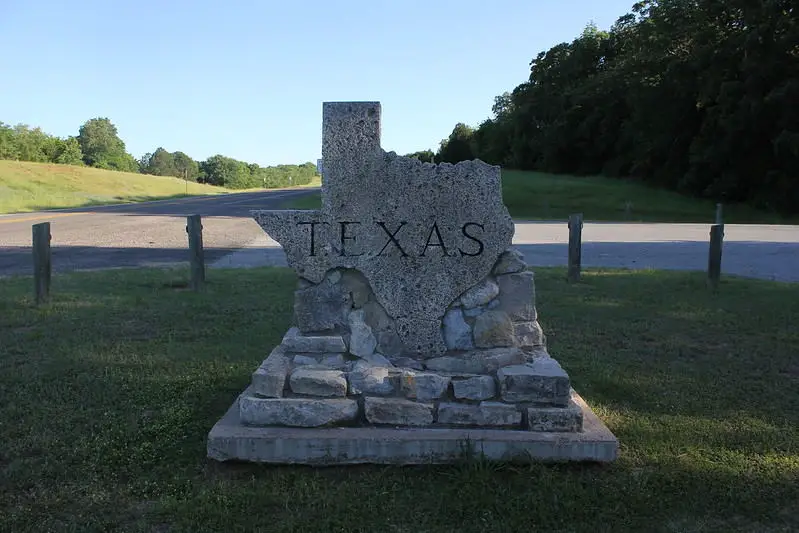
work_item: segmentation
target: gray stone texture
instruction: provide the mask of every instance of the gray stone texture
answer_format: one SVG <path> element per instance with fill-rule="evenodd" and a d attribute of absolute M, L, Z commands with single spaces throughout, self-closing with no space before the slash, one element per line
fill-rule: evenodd
<path fill-rule="evenodd" d="M 522 348 L 528 350 L 536 348 L 540 348 L 545 346 L 545 337 L 542 329 L 540 325 L 537 321 L 530 321 L 526 322 L 522 322 L 514 323 L 514 333 L 517 345 Z"/>
<path fill-rule="evenodd" d="M 243 424 L 259 426 L 274 425 L 296 427 L 316 427 L 352 421 L 356 419 L 359 410 L 356 400 L 346 399 L 272 398 L 265 399 L 248 396 L 241 396 L 239 403 L 240 420 Z"/>
<path fill-rule="evenodd" d="M 494 378 L 490 376 L 478 376 L 470 378 L 454 380 L 452 381 L 454 397 L 457 399 L 472 400 L 479 401 L 493 398 L 497 392 L 496 382 Z"/>
<path fill-rule="evenodd" d="M 277 346 L 262 363 L 251 376 L 252 392 L 257 395 L 269 398 L 278 398 L 282 397 L 285 388 L 287 375 L 290 369 L 291 363 L 281 346 Z"/>
<path fill-rule="evenodd" d="M 350 333 L 349 352 L 358 357 L 366 359 L 373 355 L 377 346 L 377 341 L 370 328 L 366 323 L 364 319 L 364 310 L 355 310 L 350 313 L 348 321 Z"/>
<path fill-rule="evenodd" d="M 297 327 L 291 327 L 284 336 L 281 344 L 287 353 L 343 353 L 347 351 L 343 338 L 339 335 L 302 335 Z"/>
<path fill-rule="evenodd" d="M 506 312 L 514 322 L 521 321 L 532 321 L 537 319 L 535 305 L 534 274 L 530 270 L 517 273 L 501 275 L 496 278 L 500 289 L 499 304 L 498 309 Z"/>
<path fill-rule="evenodd" d="M 336 370 L 327 370 L 299 367 L 290 374 L 289 383 L 291 389 L 293 393 L 324 397 L 341 397 L 346 396 L 347 390 L 347 381 L 343 372 Z"/>
<path fill-rule="evenodd" d="M 321 363 L 325 366 L 337 369 L 342 370 L 347 368 L 348 364 L 343 355 L 339 353 L 340 354 L 330 354 L 322 356 Z"/>
<path fill-rule="evenodd" d="M 402 392 L 409 398 L 424 401 L 438 399 L 446 394 L 450 381 L 449 377 L 431 373 L 420 373 L 412 372 L 403 372 L 400 377 L 401 382 L 400 385 Z"/>
<path fill-rule="evenodd" d="M 469 350 L 474 349 L 474 344 L 472 338 L 472 331 L 470 326 L 466 323 L 463 313 L 460 308 L 453 308 L 446 312 L 443 323 L 445 341 L 448 349 L 453 350 Z"/>
<path fill-rule="evenodd" d="M 358 395 L 362 394 L 380 396 L 389 396 L 396 392 L 395 382 L 390 375 L 389 368 L 374 366 L 360 360 L 347 375 L 347 379 L 349 384 L 349 394 Z"/>
<path fill-rule="evenodd" d="M 573 401 L 570 401 L 567 407 L 532 407 L 527 409 L 527 422 L 529 431 L 548 432 L 580 432 L 583 428 L 583 412 L 579 405 Z"/>
<path fill-rule="evenodd" d="M 497 377 L 500 387 L 500 393 L 503 400 L 509 402 L 530 402 L 545 405 L 567 406 L 570 395 L 570 381 L 567 374 L 555 359 L 548 357 L 539 357 L 528 363 L 504 367 L 498 370 Z"/>
<path fill-rule="evenodd" d="M 482 348 L 509 347 L 515 344 L 513 324 L 509 315 L 503 311 L 497 310 L 490 310 L 476 317 L 473 331 L 475 347 Z"/>
<path fill-rule="evenodd" d="M 497 349 L 476 350 L 456 356 L 445 356 L 425 361 L 425 365 L 428 370 L 459 373 L 482 374 L 492 373 L 505 366 L 520 364 L 526 362 L 526 356 L 520 348 L 495 348 Z"/>
<path fill-rule="evenodd" d="M 364 320 L 371 329 L 377 341 L 377 351 L 382 354 L 388 357 L 398 357 L 403 356 L 404 346 L 397 332 L 394 320 L 388 315 L 380 304 L 373 300 L 369 300 L 363 306 L 364 316 Z"/>
<path fill-rule="evenodd" d="M 391 360 L 391 361 L 395 367 L 412 369 L 421 371 L 425 368 L 422 363 L 414 359 L 407 357 L 401 357 Z"/>
<path fill-rule="evenodd" d="M 493 269 L 493 274 L 498 275 L 520 272 L 527 267 L 522 253 L 514 248 L 510 248 L 502 253 L 499 258 Z"/>
<path fill-rule="evenodd" d="M 298 354 L 293 357 L 293 361 L 294 365 L 302 366 L 303 365 L 315 365 L 319 364 L 319 360 L 316 357 L 308 355 Z"/>
<path fill-rule="evenodd" d="M 355 308 L 360 308 L 364 306 L 371 296 L 372 291 L 368 281 L 361 273 L 356 270 L 347 269 L 342 272 L 340 282 L 343 291 L 349 298 Z"/>
<path fill-rule="evenodd" d="M 499 294 L 499 287 L 492 279 L 487 279 L 480 283 L 479 283 L 468 290 L 460 297 L 460 303 L 466 310 L 487 304 Z"/>
<path fill-rule="evenodd" d="M 364 410 L 367 421 L 373 424 L 382 424 L 402 426 L 424 426 L 432 424 L 434 419 L 434 405 L 430 403 L 424 403 L 396 398 L 388 398 L 366 397 L 364 401 Z"/>
<path fill-rule="evenodd" d="M 507 426 L 520 426 L 522 419 L 522 414 L 515 406 L 498 402 L 481 402 L 480 404 L 440 403 L 437 414 L 437 422 L 441 424 L 490 427 Z"/>
<path fill-rule="evenodd" d="M 441 332 L 441 322 L 448 306 L 464 292 L 488 276 L 502 252 L 510 246 L 514 228 L 512 220 L 502 201 L 500 168 L 477 160 L 435 165 L 383 151 L 380 145 L 380 104 L 376 102 L 325 102 L 323 106 L 323 134 L 322 153 L 325 167 L 321 210 L 252 211 L 252 216 L 267 234 L 282 245 L 289 265 L 302 277 L 318 284 L 330 268 L 353 268 L 363 273 L 373 290 L 375 299 L 397 323 L 399 334 L 408 354 L 420 359 L 442 355 L 447 349 Z M 311 250 L 311 231 L 315 245 Z"/>
<path fill-rule="evenodd" d="M 336 271 L 320 283 L 307 288 L 294 291 L 294 319 L 301 333 L 308 333 L 329 331 L 346 326 L 348 313 L 352 306 L 350 294 L 342 290 L 341 286 L 333 281 L 336 277 L 341 278 Z"/>

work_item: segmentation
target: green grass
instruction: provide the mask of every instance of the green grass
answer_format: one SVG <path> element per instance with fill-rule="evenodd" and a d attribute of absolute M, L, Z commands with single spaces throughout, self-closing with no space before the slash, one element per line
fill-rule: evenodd
<path fill-rule="evenodd" d="M 502 170 L 503 199 L 511 214 L 516 220 L 567 220 L 570 214 L 583 213 L 584 219 L 590 221 L 681 222 L 713 223 L 715 219 L 715 202 L 700 200 L 626 180 L 601 177 L 579 177 L 524 171 Z M 775 214 L 756 210 L 744 204 L 724 205 L 723 215 L 725 223 L 776 223 L 797 222 L 796 217 L 787 220 Z M 318 209 L 321 203 L 320 194 L 291 200 L 285 207 L 295 209 Z"/>
<path fill-rule="evenodd" d="M 0 531 L 158 531 L 435 532 L 536 531 L 757 532 L 799 530 L 799 334 L 799 285 L 725 278 L 717 295 L 705 289 L 703 274 L 670 272 L 590 270 L 576 286 L 564 283 L 564 269 L 536 269 L 538 307 L 551 352 L 571 375 L 575 387 L 621 441 L 620 459 L 609 465 L 506 466 L 481 462 L 435 467 L 297 467 L 215 463 L 204 458 L 206 433 L 245 387 L 253 371 L 289 326 L 295 275 L 287 269 L 267 268 L 235 271 L 211 270 L 207 290 L 200 295 L 184 289 L 188 273 L 182 270 L 120 270 L 55 276 L 52 303 L 39 308 L 32 306 L 30 278 L 0 279 Z"/>

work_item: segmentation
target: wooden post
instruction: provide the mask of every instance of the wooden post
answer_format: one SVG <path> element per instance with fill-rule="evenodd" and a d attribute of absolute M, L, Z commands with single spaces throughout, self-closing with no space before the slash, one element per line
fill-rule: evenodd
<path fill-rule="evenodd" d="M 569 282 L 576 282 L 580 280 L 581 262 L 581 234 L 583 223 L 583 218 L 582 214 L 575 214 L 570 215 L 568 224 L 569 230 L 568 259 L 568 274 L 567 278 Z"/>
<path fill-rule="evenodd" d="M 202 233 L 202 223 L 200 214 L 187 217 L 187 225 L 186 229 L 188 234 L 191 269 L 191 279 L 190 286 L 195 291 L 200 289 L 205 280 L 205 270 L 204 255 Z"/>
<path fill-rule="evenodd" d="M 719 225 L 723 224 L 722 215 L 722 203 L 717 203 L 716 205 L 715 224 Z"/>
<path fill-rule="evenodd" d="M 32 240 L 33 262 L 35 293 L 35 300 L 37 305 L 49 301 L 50 288 L 51 282 L 51 242 L 50 223 L 46 222 L 32 225 Z"/>
<path fill-rule="evenodd" d="M 711 287 L 716 289 L 719 283 L 721 272 L 722 251 L 724 227 L 723 224 L 716 224 L 711 226 L 710 237 L 709 257 L 708 264 L 708 282 Z"/>

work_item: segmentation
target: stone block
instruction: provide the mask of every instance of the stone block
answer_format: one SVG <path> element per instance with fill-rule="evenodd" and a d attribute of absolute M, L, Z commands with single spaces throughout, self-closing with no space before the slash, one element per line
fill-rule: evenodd
<path fill-rule="evenodd" d="M 376 351 L 388 357 L 402 357 L 404 350 L 404 346 L 397 332 L 394 320 L 387 314 L 382 306 L 377 302 L 373 300 L 369 300 L 363 306 L 364 316 L 364 320 L 371 329 L 377 341 L 377 346 Z"/>
<path fill-rule="evenodd" d="M 286 378 L 290 368 L 290 359 L 286 356 L 282 347 L 278 346 L 271 353 L 262 363 L 252 375 L 251 380 L 252 388 L 252 392 L 257 395 L 269 398 L 278 398 L 282 397 L 286 382 Z"/>
<path fill-rule="evenodd" d="M 390 375 L 390 369 L 384 366 L 374 366 L 360 360 L 347 375 L 347 379 L 349 384 L 349 393 L 355 395 L 364 394 L 378 396 L 388 396 L 393 395 L 396 391 L 396 382 Z"/>
<path fill-rule="evenodd" d="M 474 331 L 474 343 L 476 347 L 481 348 L 510 347 L 514 345 L 514 333 L 513 324 L 508 314 L 499 310 L 489 310 L 480 315 L 475 318 Z"/>
<path fill-rule="evenodd" d="M 295 291 L 294 298 L 294 316 L 298 329 L 304 333 L 320 332 L 342 327 L 347 324 L 347 315 L 352 306 L 350 294 L 344 291 L 340 284 L 332 283 L 329 278 L 316 285 Z"/>
<path fill-rule="evenodd" d="M 515 406 L 498 402 L 481 402 L 480 404 L 440 403 L 437 414 L 437 423 L 451 425 L 486 427 L 505 427 L 520 426 L 522 419 L 522 414 Z"/>
<path fill-rule="evenodd" d="M 378 424 L 404 426 L 424 426 L 432 424 L 434 419 L 434 405 L 430 403 L 424 403 L 396 398 L 388 398 L 366 397 L 364 401 L 364 410 L 367 421 L 373 424 Z"/>
<path fill-rule="evenodd" d="M 294 355 L 293 360 L 294 365 L 300 366 L 309 365 L 315 365 L 319 364 L 319 360 L 316 357 L 302 354 Z"/>
<path fill-rule="evenodd" d="M 472 340 L 472 331 L 470 326 L 466 322 L 462 311 L 458 308 L 454 308 L 449 310 L 443 318 L 444 337 L 447 348 L 451 350 L 469 350 L 474 349 L 474 344 Z"/>
<path fill-rule="evenodd" d="M 347 381 L 343 372 L 336 370 L 324 370 L 320 369 L 299 367 L 292 372 L 289 379 L 289 384 L 292 391 L 297 394 L 301 394 L 324 397 L 341 397 L 346 396 L 347 388 Z"/>
<path fill-rule="evenodd" d="M 503 400 L 509 402 L 531 402 L 536 404 L 566 406 L 569 400 L 570 382 L 569 377 L 556 360 L 550 357 L 539 357 L 529 363 L 504 367 L 498 370 L 497 377 L 500 387 L 500 393 Z"/>
<path fill-rule="evenodd" d="M 435 371 L 461 373 L 480 374 L 487 374 L 497 371 L 500 367 L 519 364 L 526 362 L 526 356 L 522 350 L 514 347 L 470 351 L 458 356 L 445 356 L 437 358 L 429 359 L 424 362 L 426 369 Z"/>
<path fill-rule="evenodd" d="M 363 310 L 354 310 L 349 315 L 350 344 L 349 349 L 350 353 L 358 357 L 366 359 L 374 353 L 377 346 L 377 341 L 370 327 L 365 323 Z"/>
<path fill-rule="evenodd" d="M 400 386 L 403 393 L 409 398 L 424 401 L 438 399 L 445 395 L 451 380 L 449 377 L 431 373 L 419 373 L 411 371 L 402 373 L 400 378 L 401 382 Z"/>
<path fill-rule="evenodd" d="M 348 269 L 342 272 L 339 284 L 340 284 L 344 292 L 349 295 L 352 305 L 356 308 L 362 308 L 370 298 L 372 291 L 368 281 L 358 270 Z"/>
<path fill-rule="evenodd" d="M 527 321 L 533 321 L 537 319 L 535 304 L 534 273 L 530 271 L 523 271 L 517 273 L 501 275 L 496 277 L 500 290 L 499 299 L 500 303 L 497 309 L 505 311 L 514 322 Z"/>
<path fill-rule="evenodd" d="M 510 248 L 501 254 L 494 267 L 492 273 L 498 275 L 520 272 L 527 267 L 523 254 L 516 249 Z"/>
<path fill-rule="evenodd" d="M 239 409 L 241 422 L 245 425 L 258 426 L 273 425 L 295 427 L 317 427 L 354 421 L 357 417 L 359 411 L 357 401 L 350 399 L 273 398 L 257 398 L 249 396 L 242 396 L 239 401 Z"/>
<path fill-rule="evenodd" d="M 499 294 L 499 287 L 492 279 L 487 279 L 482 282 L 474 286 L 465 292 L 460 298 L 461 305 L 466 309 L 470 309 L 487 304 Z"/>
<path fill-rule="evenodd" d="M 514 323 L 514 333 L 516 340 L 516 344 L 523 349 L 530 350 L 536 348 L 545 346 L 545 337 L 542 329 L 540 325 L 537 321 L 529 321 L 527 322 L 520 322 Z"/>
<path fill-rule="evenodd" d="M 494 378 L 490 376 L 477 376 L 472 378 L 452 380 L 454 396 L 457 399 L 473 400 L 477 401 L 491 399 L 496 395 L 496 382 Z"/>
<path fill-rule="evenodd" d="M 347 351 L 343 338 L 339 335 L 302 335 L 297 327 L 291 327 L 284 336 L 281 344 L 287 353 L 343 353 Z"/>
<path fill-rule="evenodd" d="M 583 428 L 583 413 L 581 408 L 572 399 L 566 407 L 533 407 L 527 408 L 527 423 L 529 431 L 548 432 L 580 432 Z"/>
<path fill-rule="evenodd" d="M 400 368 L 404 368 L 422 371 L 425 368 L 423 364 L 417 360 L 407 357 L 400 357 L 395 359 L 391 360 L 392 364 L 396 367 Z"/>

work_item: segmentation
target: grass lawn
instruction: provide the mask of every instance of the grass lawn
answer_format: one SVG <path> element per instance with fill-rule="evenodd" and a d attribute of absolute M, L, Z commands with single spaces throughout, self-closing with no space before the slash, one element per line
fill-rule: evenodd
<path fill-rule="evenodd" d="M 636 182 L 602 177 L 579 177 L 524 171 L 502 170 L 503 199 L 511 214 L 516 220 L 567 220 L 570 214 L 583 213 L 585 221 L 676 222 L 714 223 L 715 218 L 715 203 L 688 197 L 669 191 L 652 188 Z M 723 214 L 725 223 L 784 223 L 789 222 L 775 214 L 759 211 L 746 205 L 725 205 Z M 286 204 L 286 208 L 301 209 L 318 209 L 321 201 L 319 194 L 296 199 Z"/>
<path fill-rule="evenodd" d="M 54 276 L 52 303 L 37 309 L 32 304 L 30 278 L 0 279 L 0 531 L 155 531 L 434 532 L 537 531 L 755 532 L 799 531 L 799 285 L 725 278 L 717 295 L 706 290 L 702 273 L 588 270 L 580 284 L 566 285 L 563 269 L 536 269 L 538 307 L 551 352 L 571 375 L 573 384 L 621 441 L 620 459 L 611 465 L 537 465 L 513 467 L 480 462 L 434 467 L 340 467 L 320 468 L 219 464 L 205 459 L 205 435 L 247 384 L 251 373 L 288 328 L 295 277 L 289 269 L 266 268 L 236 271 L 209 270 L 207 291 L 198 295 L 183 288 L 188 275 L 184 270 L 122 270 Z"/>

